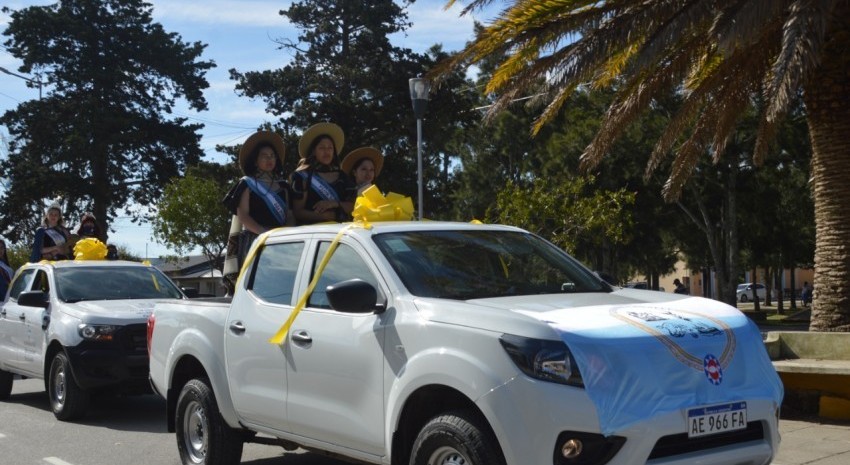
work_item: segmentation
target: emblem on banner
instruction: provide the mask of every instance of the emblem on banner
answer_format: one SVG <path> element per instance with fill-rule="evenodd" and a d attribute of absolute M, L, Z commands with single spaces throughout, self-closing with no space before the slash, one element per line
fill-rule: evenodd
<path fill-rule="evenodd" d="M 705 356 L 703 364 L 704 366 L 704 372 L 709 382 L 716 386 L 721 384 L 723 376 L 722 368 L 718 360 L 711 353 Z"/>

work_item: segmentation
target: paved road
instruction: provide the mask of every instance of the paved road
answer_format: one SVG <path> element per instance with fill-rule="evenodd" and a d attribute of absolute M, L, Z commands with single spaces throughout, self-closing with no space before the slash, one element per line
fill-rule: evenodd
<path fill-rule="evenodd" d="M 10 401 L 0 403 L 0 464 L 17 465 L 145 465 L 180 465 L 174 435 L 165 430 L 164 401 L 157 396 L 111 397 L 94 400 L 93 410 L 81 421 L 74 423 L 58 422 L 50 410 L 42 380 L 16 380 Z M 346 463 L 302 451 L 288 452 L 278 447 L 246 444 L 242 459 L 242 464 L 261 465 L 343 465 Z"/>
<path fill-rule="evenodd" d="M 56 421 L 49 408 L 41 380 L 17 380 L 14 385 L 11 400 L 0 403 L 0 464 L 7 465 L 171 465 L 180 465 L 174 435 L 165 431 L 164 416 L 164 401 L 156 396 L 97 398 L 97 404 L 86 418 L 76 424 Z M 825 423 L 812 419 L 783 420 L 779 423 L 783 441 L 773 465 L 850 465 L 850 422 Z M 257 465 L 345 465 L 348 463 L 301 451 L 287 452 L 280 448 L 246 443 L 242 459 L 242 464 Z"/>

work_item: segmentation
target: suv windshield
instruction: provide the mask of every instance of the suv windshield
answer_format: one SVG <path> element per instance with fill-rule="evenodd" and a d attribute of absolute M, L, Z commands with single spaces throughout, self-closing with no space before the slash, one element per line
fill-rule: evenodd
<path fill-rule="evenodd" d="M 93 266 L 89 267 L 57 268 L 54 273 L 57 289 L 57 294 L 60 300 L 70 303 L 88 300 L 112 300 L 135 299 L 168 298 L 183 298 L 182 293 L 160 271 L 153 267 L 129 266 Z"/>
<path fill-rule="evenodd" d="M 425 231 L 386 233 L 374 236 L 374 240 L 406 287 L 413 294 L 419 296 L 465 300 L 482 298 L 539 294 L 592 292 L 609 292 L 611 288 L 571 257 L 551 244 L 529 233 L 487 230 L 469 231 Z"/>

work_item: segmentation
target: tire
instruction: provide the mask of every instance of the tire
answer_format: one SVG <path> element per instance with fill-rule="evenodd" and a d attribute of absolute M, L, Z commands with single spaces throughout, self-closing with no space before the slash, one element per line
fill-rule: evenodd
<path fill-rule="evenodd" d="M 244 443 L 240 432 L 229 427 L 224 421 L 217 406 L 216 399 L 207 379 L 193 379 L 184 386 L 177 401 L 175 422 L 177 443 L 182 465 L 235 465 L 240 462 Z"/>
<path fill-rule="evenodd" d="M 413 445 L 409 465 L 505 465 L 498 443 L 490 430 L 479 418 L 468 411 L 455 411 L 436 416 L 426 423 L 419 433 Z"/>
<path fill-rule="evenodd" d="M 749 301 L 747 294 L 742 294 L 740 300 L 740 302 L 745 303 Z"/>
<path fill-rule="evenodd" d="M 4 401 L 10 398 L 14 377 L 15 376 L 11 373 L 0 369 L 0 401 Z"/>
<path fill-rule="evenodd" d="M 61 421 L 73 421 L 84 416 L 88 408 L 90 398 L 89 393 L 80 387 L 74 378 L 69 359 L 64 352 L 58 352 L 54 357 L 50 366 L 47 383 L 47 390 L 52 410 L 56 418 Z"/>

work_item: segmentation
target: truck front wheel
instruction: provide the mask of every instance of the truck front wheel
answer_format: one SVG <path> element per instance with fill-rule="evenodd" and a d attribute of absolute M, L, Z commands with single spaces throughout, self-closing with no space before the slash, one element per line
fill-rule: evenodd
<path fill-rule="evenodd" d="M 61 421 L 71 421 L 82 417 L 86 412 L 89 402 L 89 394 L 77 384 L 72 372 L 70 362 L 66 354 L 60 351 L 54 356 L 49 370 L 47 386 L 49 398 L 52 410 L 56 418 Z"/>
<path fill-rule="evenodd" d="M 417 436 L 413 446 L 409 463 L 411 465 L 504 465 L 504 459 L 501 454 L 501 450 L 494 436 L 482 421 L 475 415 L 467 411 L 455 411 L 437 416 L 428 421 Z"/>
<path fill-rule="evenodd" d="M 184 386 L 178 398 L 175 423 L 178 448 L 182 463 L 186 465 L 234 465 L 239 463 L 244 443 L 239 433 L 228 426 L 220 415 L 214 394 L 207 379 L 193 379 Z"/>

